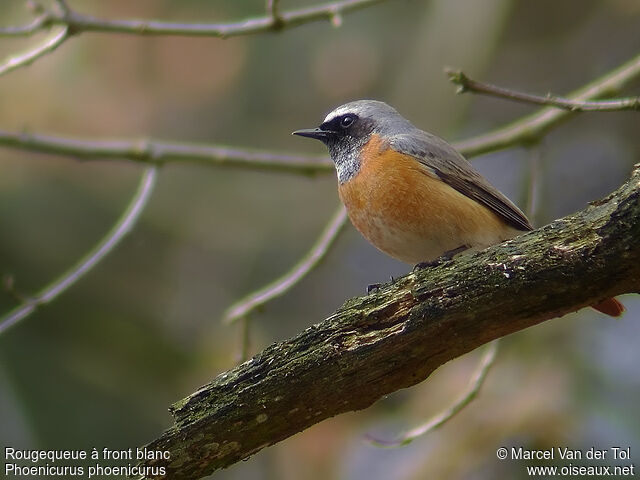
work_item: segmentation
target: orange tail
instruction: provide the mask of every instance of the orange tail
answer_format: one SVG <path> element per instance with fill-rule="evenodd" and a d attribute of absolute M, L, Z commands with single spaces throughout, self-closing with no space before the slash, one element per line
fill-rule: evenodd
<path fill-rule="evenodd" d="M 597 304 L 591 306 L 592 308 L 605 314 L 614 317 L 619 317 L 625 310 L 624 305 L 615 298 L 610 298 Z"/>

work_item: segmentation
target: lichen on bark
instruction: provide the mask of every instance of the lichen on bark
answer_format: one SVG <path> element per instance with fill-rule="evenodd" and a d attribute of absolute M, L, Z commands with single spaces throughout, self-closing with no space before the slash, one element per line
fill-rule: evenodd
<path fill-rule="evenodd" d="M 585 209 L 509 241 L 480 252 L 464 254 L 454 260 L 398 278 L 370 295 L 350 299 L 328 319 L 313 325 L 291 339 L 271 345 L 250 360 L 216 377 L 212 382 L 170 407 L 176 423 L 145 448 L 171 451 L 171 460 L 146 460 L 145 465 L 165 465 L 170 479 L 195 479 L 224 468 L 325 419 L 349 411 L 366 408 L 382 396 L 420 382 L 441 365 L 492 340 L 623 293 L 640 291 L 640 170 L 637 166 L 630 180 L 605 199 L 593 203 Z"/>

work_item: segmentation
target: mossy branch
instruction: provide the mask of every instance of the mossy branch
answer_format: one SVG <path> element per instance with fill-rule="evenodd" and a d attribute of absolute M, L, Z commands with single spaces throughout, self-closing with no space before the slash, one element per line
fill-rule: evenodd
<path fill-rule="evenodd" d="M 334 415 L 368 407 L 382 396 L 425 380 L 438 366 L 495 339 L 623 293 L 640 291 L 640 164 L 629 181 L 605 199 L 594 203 L 584 210 L 502 244 L 477 253 L 464 255 L 452 261 L 399 278 L 374 294 L 347 301 L 335 314 L 289 340 L 274 344 L 250 360 L 226 372 L 170 408 L 176 423 L 146 448 L 171 452 L 170 460 L 147 461 L 146 466 L 165 466 L 167 475 L 155 478 L 196 479 L 232 464 Z"/>

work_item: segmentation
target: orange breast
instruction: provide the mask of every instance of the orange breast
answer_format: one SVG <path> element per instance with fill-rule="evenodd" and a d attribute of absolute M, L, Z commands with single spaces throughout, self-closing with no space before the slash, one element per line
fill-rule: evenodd
<path fill-rule="evenodd" d="M 393 257 L 402 261 L 413 264 L 434 259 L 446 252 L 464 245 L 476 248 L 482 248 L 514 236 L 520 232 L 510 227 L 486 207 L 467 197 L 443 182 L 413 157 L 393 151 L 377 135 L 373 135 L 362 153 L 360 170 L 351 180 L 339 186 L 339 196 L 346 207 L 352 223 L 374 246 Z"/>

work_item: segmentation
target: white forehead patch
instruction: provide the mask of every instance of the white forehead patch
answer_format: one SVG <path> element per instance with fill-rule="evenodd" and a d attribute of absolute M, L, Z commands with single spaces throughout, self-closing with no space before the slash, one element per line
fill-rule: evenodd
<path fill-rule="evenodd" d="M 339 107 L 335 109 L 326 116 L 323 122 L 328 122 L 338 117 L 347 113 L 355 113 L 353 109 L 348 107 L 342 106 Z"/>

